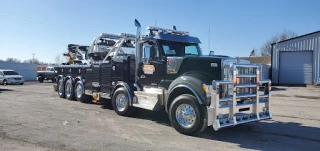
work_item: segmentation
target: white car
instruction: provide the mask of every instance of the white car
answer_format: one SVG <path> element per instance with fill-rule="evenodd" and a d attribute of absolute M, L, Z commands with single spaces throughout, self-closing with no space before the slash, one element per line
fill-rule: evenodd
<path fill-rule="evenodd" d="M 0 84 L 6 85 L 9 84 L 18 84 L 23 85 L 24 81 L 23 75 L 22 77 L 20 74 L 13 70 L 4 69 L 0 69 Z"/>

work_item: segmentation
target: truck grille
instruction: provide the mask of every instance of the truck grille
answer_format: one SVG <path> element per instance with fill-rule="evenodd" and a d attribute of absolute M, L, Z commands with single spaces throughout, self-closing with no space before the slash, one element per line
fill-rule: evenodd
<path fill-rule="evenodd" d="M 209 125 L 212 121 L 215 131 L 220 128 L 238 124 L 240 123 L 244 123 L 262 119 L 271 118 L 270 105 L 269 97 L 270 99 L 271 81 L 269 80 L 260 80 L 260 65 L 231 63 L 229 64 L 224 64 L 222 71 L 223 80 L 218 81 L 214 80 L 212 84 L 211 98 L 211 102 L 210 107 L 213 111 L 214 118 L 208 122 Z M 265 87 L 264 91 L 260 95 L 259 87 Z"/>
<path fill-rule="evenodd" d="M 16 80 L 21 80 L 21 78 L 13 78 Z"/>

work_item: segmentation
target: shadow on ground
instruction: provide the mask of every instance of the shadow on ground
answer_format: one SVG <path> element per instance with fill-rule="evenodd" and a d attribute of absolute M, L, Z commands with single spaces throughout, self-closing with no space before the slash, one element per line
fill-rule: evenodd
<path fill-rule="evenodd" d="M 313 150 L 320 147 L 320 128 L 303 126 L 303 125 L 299 123 L 275 121 L 271 119 L 272 120 L 257 122 L 247 123 L 242 125 L 238 125 L 234 127 L 225 128 L 218 131 L 214 131 L 212 127 L 208 127 L 205 131 L 198 135 L 193 137 L 202 139 L 206 139 L 216 141 L 227 142 L 237 144 L 242 148 L 258 150 L 272 150 L 276 149 L 285 150 L 301 150 L 292 145 L 290 140 L 289 143 L 282 143 L 283 141 L 287 141 L 287 139 L 291 139 L 298 142 L 304 143 L 303 147 L 307 150 Z M 153 121 L 159 124 L 171 127 L 167 112 L 158 112 L 140 109 L 136 109 L 134 115 L 129 118 L 134 118 L 148 120 Z M 101 107 L 105 109 L 113 110 L 111 103 L 106 104 Z M 278 146 L 271 145 L 270 147 L 270 143 L 274 143 Z"/>
<path fill-rule="evenodd" d="M 4 91 L 14 91 L 12 89 L 8 89 L 0 88 L 0 93 L 2 93 Z"/>

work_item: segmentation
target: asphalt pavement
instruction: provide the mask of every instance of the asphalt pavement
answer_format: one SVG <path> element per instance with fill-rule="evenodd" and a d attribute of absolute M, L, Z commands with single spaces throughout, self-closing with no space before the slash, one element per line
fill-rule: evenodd
<path fill-rule="evenodd" d="M 30 150 L 34 151 L 41 150 L 47 151 L 56 150 L 79 150 L 83 151 L 94 150 L 178 150 L 222 150 L 226 151 L 241 150 L 284 151 L 318 151 L 320 147 L 320 88 L 310 87 L 274 87 L 272 93 L 272 104 L 273 118 L 269 120 L 244 124 L 215 131 L 210 127 L 205 131 L 197 136 L 188 136 L 178 133 L 170 124 L 168 116 L 165 112 L 155 112 L 139 109 L 136 115 L 132 117 L 124 117 L 117 115 L 109 104 L 105 105 L 87 104 L 82 103 L 59 98 L 57 94 L 53 91 L 52 83 L 48 83 L 26 82 L 25 85 L 14 85 L 0 86 L 0 150 L 6 151 L 13 150 Z"/>

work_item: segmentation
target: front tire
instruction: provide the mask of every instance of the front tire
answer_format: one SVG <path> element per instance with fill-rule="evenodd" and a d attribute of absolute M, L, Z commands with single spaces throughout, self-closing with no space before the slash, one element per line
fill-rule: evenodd
<path fill-rule="evenodd" d="M 75 100 L 74 89 L 71 79 L 69 79 L 66 81 L 65 88 L 65 95 L 68 100 Z"/>
<path fill-rule="evenodd" d="M 112 106 L 115 111 L 118 115 L 125 116 L 129 115 L 129 114 L 131 107 L 129 105 L 129 95 L 123 87 L 120 87 L 115 91 L 113 96 L 112 97 Z"/>
<path fill-rule="evenodd" d="M 57 91 L 60 98 L 65 98 L 65 87 L 62 79 L 61 78 L 58 82 L 57 87 Z"/>
<path fill-rule="evenodd" d="M 7 80 L 3 80 L 3 85 L 7 85 Z"/>
<path fill-rule="evenodd" d="M 183 94 L 174 99 L 169 109 L 169 118 L 172 125 L 178 132 L 183 134 L 190 135 L 195 135 L 203 131 L 207 126 L 206 127 L 206 122 L 207 120 L 205 107 L 204 107 L 200 105 L 195 97 L 191 95 L 187 94 Z"/>
<path fill-rule="evenodd" d="M 74 88 L 74 92 L 76 100 L 81 102 L 84 103 L 88 103 L 89 101 L 89 96 L 84 93 L 85 90 L 83 86 L 83 82 L 81 81 L 77 81 Z"/>

